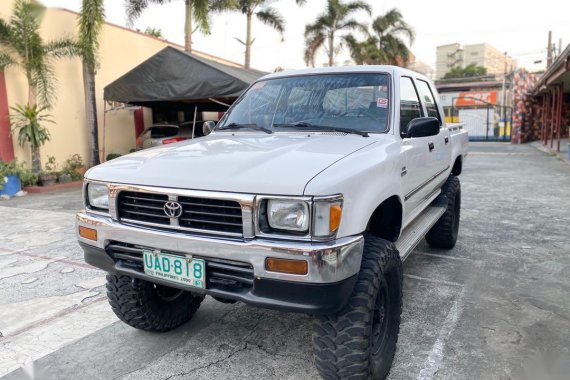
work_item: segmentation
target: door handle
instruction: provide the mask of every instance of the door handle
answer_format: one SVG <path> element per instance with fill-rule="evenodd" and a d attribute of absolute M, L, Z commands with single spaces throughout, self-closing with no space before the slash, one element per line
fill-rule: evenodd
<path fill-rule="evenodd" d="M 444 140 L 446 145 L 450 142 L 449 141 L 448 135 L 447 137 L 446 135 Z"/>
<path fill-rule="evenodd" d="M 428 144 L 429 150 L 430 152 L 434 150 L 434 144 L 433 142 L 429 142 Z"/>

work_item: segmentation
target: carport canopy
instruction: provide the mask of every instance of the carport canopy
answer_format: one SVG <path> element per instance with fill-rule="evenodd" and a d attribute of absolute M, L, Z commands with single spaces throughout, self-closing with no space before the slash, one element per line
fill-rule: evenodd
<path fill-rule="evenodd" d="M 162 50 L 104 88 L 104 100 L 144 106 L 149 106 L 153 104 L 169 102 L 182 103 L 202 103 L 214 99 L 235 99 L 251 84 L 266 73 L 260 71 L 227 65 L 170 47 L 166 47 Z"/>

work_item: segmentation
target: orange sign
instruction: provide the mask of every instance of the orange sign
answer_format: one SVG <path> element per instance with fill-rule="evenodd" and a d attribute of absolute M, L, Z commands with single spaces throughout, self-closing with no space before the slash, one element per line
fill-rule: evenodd
<path fill-rule="evenodd" d="M 490 104 L 495 105 L 497 101 L 497 91 L 475 91 L 471 92 L 461 92 L 455 102 L 455 106 L 483 106 L 490 103 Z"/>

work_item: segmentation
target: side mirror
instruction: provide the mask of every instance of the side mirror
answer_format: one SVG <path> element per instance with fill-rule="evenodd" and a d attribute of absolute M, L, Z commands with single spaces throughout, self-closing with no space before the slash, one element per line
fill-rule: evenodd
<path fill-rule="evenodd" d="M 419 117 L 411 120 L 408 124 L 406 131 L 406 137 L 412 138 L 417 137 L 422 137 L 433 136 L 438 134 L 440 130 L 440 123 L 438 119 L 433 117 Z"/>
<path fill-rule="evenodd" d="M 213 121 L 205 121 L 203 124 L 202 131 L 204 136 L 206 136 L 210 134 L 215 127 L 216 125 L 217 124 Z"/>

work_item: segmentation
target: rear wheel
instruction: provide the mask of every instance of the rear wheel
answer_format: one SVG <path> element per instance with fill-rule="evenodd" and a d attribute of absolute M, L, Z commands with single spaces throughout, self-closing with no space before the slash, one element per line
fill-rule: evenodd
<path fill-rule="evenodd" d="M 447 199 L 447 208 L 445 212 L 426 235 L 426 240 L 431 247 L 435 248 L 450 249 L 454 247 L 457 241 L 460 218 L 461 196 L 460 182 L 458 177 L 454 176 L 450 176 L 442 188 L 442 196 Z"/>
<path fill-rule="evenodd" d="M 156 284 L 122 275 L 109 275 L 107 277 L 107 291 L 108 299 L 113 311 L 120 320 L 135 328 L 148 331 L 162 332 L 171 330 L 189 321 L 196 312 L 204 298 L 179 289 Z"/>
<path fill-rule="evenodd" d="M 314 317 L 313 342 L 316 367 L 324 379 L 385 379 L 389 373 L 395 352 L 398 337 L 402 302 L 402 264 L 398 252 L 393 243 L 373 236 L 367 236 L 365 240 L 364 254 L 360 272 L 352 294 L 346 306 L 338 314 Z"/>

